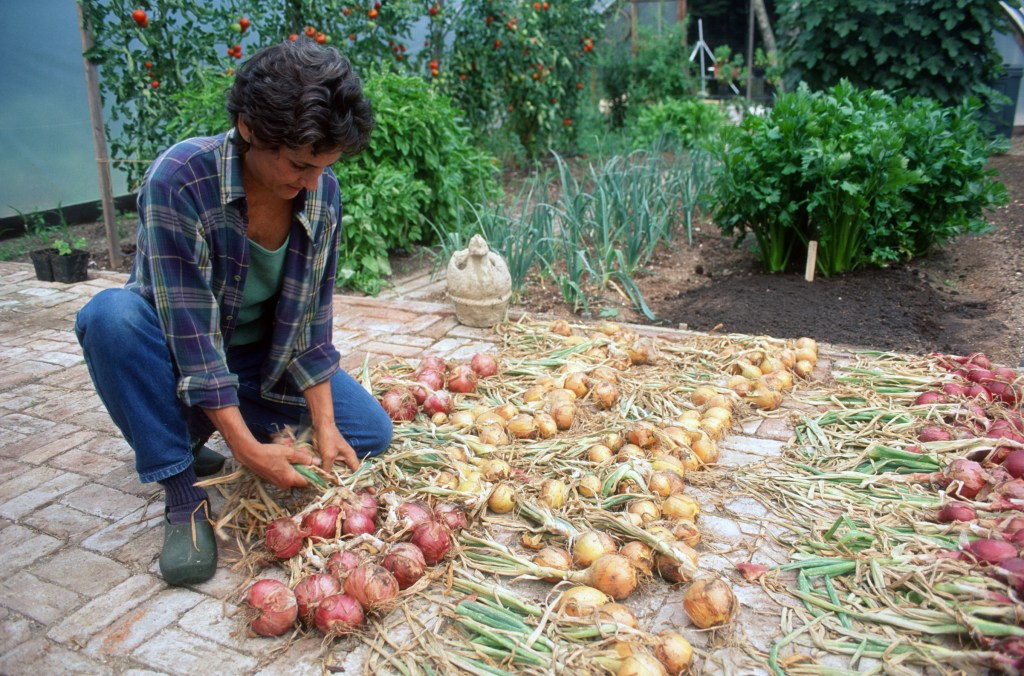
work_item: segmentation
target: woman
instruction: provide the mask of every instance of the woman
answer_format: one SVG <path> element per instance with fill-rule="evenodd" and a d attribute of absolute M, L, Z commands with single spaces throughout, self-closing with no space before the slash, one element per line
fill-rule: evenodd
<path fill-rule="evenodd" d="M 240 67 L 227 101 L 233 129 L 218 136 L 185 140 L 166 151 L 150 166 L 139 194 L 140 225 L 135 263 L 126 288 L 101 292 L 77 315 L 76 330 L 93 382 L 110 415 L 134 451 L 141 482 L 158 481 L 165 488 L 166 522 L 160 569 L 169 585 L 202 583 L 215 573 L 216 555 L 206 492 L 194 485 L 198 477 L 219 471 L 223 458 L 202 446 L 215 429 L 220 432 L 236 460 L 281 489 L 308 485 L 292 464 L 320 464 L 328 471 L 336 460 L 357 469 L 359 458 L 383 452 L 391 441 L 391 421 L 370 394 L 339 368 L 340 356 L 332 344 L 332 303 L 341 216 L 338 182 L 329 167 L 340 158 L 360 152 L 368 145 L 373 123 L 372 109 L 345 57 L 304 37 L 262 49 Z M 305 450 L 271 442 L 271 435 L 285 426 L 311 427 L 319 458 Z"/>

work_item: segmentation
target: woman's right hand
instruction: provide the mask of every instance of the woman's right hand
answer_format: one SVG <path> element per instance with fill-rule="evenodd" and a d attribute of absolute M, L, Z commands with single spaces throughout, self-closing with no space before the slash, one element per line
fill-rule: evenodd
<path fill-rule="evenodd" d="M 319 464 L 319 460 L 308 448 L 297 448 L 291 445 L 271 443 L 264 444 L 255 441 L 238 449 L 232 449 L 232 453 L 237 460 L 257 475 L 281 489 L 296 488 L 306 488 L 309 481 L 294 469 L 293 464 L 306 465 Z"/>

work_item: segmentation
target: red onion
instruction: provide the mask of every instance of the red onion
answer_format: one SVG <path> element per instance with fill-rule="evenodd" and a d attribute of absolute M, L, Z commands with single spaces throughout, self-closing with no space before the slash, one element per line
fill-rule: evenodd
<path fill-rule="evenodd" d="M 941 393 L 932 391 L 928 391 L 919 395 L 914 401 L 914 405 L 926 405 L 944 403 L 947 401 L 947 397 Z"/>
<path fill-rule="evenodd" d="M 973 384 L 964 390 L 966 396 L 972 399 L 980 399 L 986 402 L 992 402 L 992 397 L 989 391 L 983 386 L 979 384 Z"/>
<path fill-rule="evenodd" d="M 449 503 L 441 503 L 434 507 L 434 514 L 437 520 L 446 526 L 451 531 L 456 532 L 468 526 L 469 524 L 468 518 L 464 510 L 459 506 Z"/>
<path fill-rule="evenodd" d="M 993 422 L 989 427 L 985 436 L 994 439 L 1004 439 L 1024 443 L 1024 438 L 1009 421 L 1001 419 Z"/>
<path fill-rule="evenodd" d="M 426 563 L 422 551 L 412 543 L 396 543 L 382 560 L 382 566 L 393 574 L 400 589 L 404 590 L 411 586 L 421 579 L 426 569 Z"/>
<path fill-rule="evenodd" d="M 397 518 L 402 521 L 411 529 L 428 522 L 432 519 L 432 513 L 428 507 L 422 503 L 414 501 L 407 501 L 398 504 L 396 511 Z"/>
<path fill-rule="evenodd" d="M 987 382 L 986 387 L 991 394 L 994 400 L 998 399 L 1002 402 L 1009 405 L 1014 405 L 1018 402 L 1019 394 L 1011 384 L 998 381 Z"/>
<path fill-rule="evenodd" d="M 337 535 L 337 527 L 341 511 L 340 507 L 334 505 L 330 505 L 322 509 L 312 511 L 305 516 L 302 523 L 302 528 L 307 532 L 308 536 L 326 539 L 335 538 Z"/>
<path fill-rule="evenodd" d="M 980 464 L 974 461 L 958 458 L 948 465 L 946 476 L 950 482 L 961 482 L 956 492 L 959 497 L 970 499 L 976 496 L 986 484 L 988 476 Z"/>
<path fill-rule="evenodd" d="M 448 380 L 448 388 L 451 392 L 460 393 L 470 393 L 476 390 L 478 377 L 476 373 L 469 365 L 463 364 L 459 364 L 454 367 L 451 375 Z"/>
<path fill-rule="evenodd" d="M 947 431 L 942 428 L 935 425 L 925 425 L 920 432 L 918 437 L 921 442 L 943 441 L 950 440 L 951 436 Z"/>
<path fill-rule="evenodd" d="M 324 573 L 316 573 L 303 578 L 298 582 L 293 590 L 298 607 L 298 615 L 309 625 L 314 624 L 314 614 L 317 608 L 326 597 L 341 593 L 341 584 L 338 579 L 332 575 Z"/>
<path fill-rule="evenodd" d="M 318 629 L 327 635 L 334 636 L 350 632 L 354 630 L 362 624 L 364 620 L 363 610 L 357 600 L 345 594 L 337 594 L 323 599 L 315 612 L 315 623 Z"/>
<path fill-rule="evenodd" d="M 325 565 L 327 572 L 340 580 L 344 580 L 350 571 L 365 561 L 367 557 L 365 553 L 360 550 L 342 550 L 331 555 L 328 559 Z"/>
<path fill-rule="evenodd" d="M 378 514 L 378 504 L 374 495 L 367 490 L 363 489 L 356 493 L 359 506 L 359 510 L 372 520 L 376 521 Z"/>
<path fill-rule="evenodd" d="M 345 593 L 358 601 L 365 611 L 372 611 L 384 608 L 390 604 L 398 594 L 399 590 L 398 583 L 393 574 L 385 568 L 379 565 L 371 563 L 364 563 L 351 571 L 345 581 Z"/>
<path fill-rule="evenodd" d="M 249 589 L 246 601 L 255 611 L 254 617 L 250 621 L 250 626 L 256 635 L 267 636 L 278 636 L 287 632 L 293 625 L 297 617 L 298 609 L 295 594 L 283 583 L 277 580 L 269 579 L 263 579 L 254 583 Z"/>
<path fill-rule="evenodd" d="M 966 396 L 967 391 L 967 387 L 961 384 L 953 382 L 948 382 L 942 385 L 942 392 L 948 396 L 959 397 Z M 919 403 L 916 400 L 915 403 Z"/>
<path fill-rule="evenodd" d="M 738 562 L 734 564 L 741 573 L 747 582 L 755 581 L 765 576 L 770 570 L 767 565 L 750 562 Z"/>
<path fill-rule="evenodd" d="M 1002 366 L 992 369 L 993 374 L 996 379 L 1006 382 L 1012 382 L 1017 378 L 1017 374 L 1015 370 L 1009 367 Z"/>
<path fill-rule="evenodd" d="M 1008 473 L 1015 479 L 1020 478 L 1024 473 L 1024 450 L 1012 450 L 1001 463 Z"/>
<path fill-rule="evenodd" d="M 427 396 L 423 404 L 424 411 L 431 416 L 440 413 L 448 414 L 452 411 L 453 405 L 453 400 L 450 394 L 444 390 L 437 390 Z"/>
<path fill-rule="evenodd" d="M 478 353 L 473 355 L 470 365 L 473 371 L 481 377 L 489 377 L 494 375 L 498 369 L 498 363 L 495 357 L 488 353 Z"/>
<path fill-rule="evenodd" d="M 1024 594 L 1024 559 L 1017 557 L 1011 557 L 1000 561 L 997 566 L 1002 571 L 995 571 L 998 578 L 1010 583 L 1019 594 Z"/>
<path fill-rule="evenodd" d="M 342 532 L 347 535 L 356 536 L 373 533 L 376 529 L 375 522 L 362 512 L 355 512 L 343 521 Z"/>
<path fill-rule="evenodd" d="M 964 503 L 955 501 L 946 504 L 940 509 L 937 519 L 940 523 L 963 522 L 971 521 L 975 520 L 977 516 L 975 510 L 970 506 Z"/>
<path fill-rule="evenodd" d="M 291 558 L 301 550 L 307 533 L 300 528 L 293 517 L 281 517 L 268 524 L 265 540 L 267 548 L 277 557 L 283 559 Z"/>
<path fill-rule="evenodd" d="M 411 540 L 423 553 L 427 565 L 434 565 L 443 560 L 451 548 L 452 544 L 450 533 L 446 527 L 435 521 L 431 521 L 415 527 Z"/>
<path fill-rule="evenodd" d="M 970 382 L 981 384 L 985 384 L 994 381 L 994 374 L 986 368 L 977 367 L 969 369 L 965 377 Z"/>
<path fill-rule="evenodd" d="M 987 369 L 991 368 L 991 362 L 985 354 L 980 352 L 968 354 L 965 363 L 974 365 L 981 368 Z"/>
<path fill-rule="evenodd" d="M 443 373 L 447 370 L 447 366 L 446 362 L 443 358 L 435 356 L 426 356 L 421 362 L 418 372 L 421 372 L 429 370 L 437 371 Z"/>
<path fill-rule="evenodd" d="M 418 411 L 418 406 L 416 401 L 409 389 L 404 387 L 396 387 L 388 390 L 381 396 L 380 402 L 382 406 L 391 419 L 395 421 L 410 421 L 414 419 Z"/>
<path fill-rule="evenodd" d="M 969 554 L 979 563 L 983 565 L 997 564 L 1002 561 L 1017 556 L 1017 548 L 1013 545 L 1005 541 L 989 539 L 979 539 L 968 543 L 961 548 Z"/>
<path fill-rule="evenodd" d="M 445 377 L 443 373 L 435 370 L 420 371 L 416 376 L 416 381 L 422 384 L 424 387 L 413 387 L 412 392 L 418 404 L 423 404 L 433 392 L 441 390 L 445 387 Z"/>

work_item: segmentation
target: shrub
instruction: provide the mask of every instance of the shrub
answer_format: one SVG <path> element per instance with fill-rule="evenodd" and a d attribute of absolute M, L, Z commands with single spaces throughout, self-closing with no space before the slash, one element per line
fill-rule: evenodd
<path fill-rule="evenodd" d="M 341 184 L 345 230 L 342 235 L 341 258 L 339 262 L 339 284 L 347 284 L 371 293 L 378 292 L 384 276 L 390 273 L 387 252 L 430 242 L 435 231 L 452 227 L 459 217 L 460 200 L 483 201 L 498 194 L 495 160 L 469 143 L 470 133 L 460 122 L 461 113 L 453 107 L 449 99 L 435 91 L 419 77 L 381 70 L 367 74 L 364 83 L 365 93 L 373 104 L 377 124 L 368 149 L 354 158 L 337 163 L 334 168 Z"/>
<path fill-rule="evenodd" d="M 812 93 L 806 85 L 780 97 L 766 118 L 748 117 L 743 124 L 744 134 L 720 152 L 721 165 L 715 177 L 716 220 L 722 231 L 740 241 L 749 233 L 754 236 L 760 261 L 768 272 L 781 272 L 798 263 L 810 240 L 818 240 L 817 270 L 824 276 L 842 272 L 864 265 L 907 260 L 956 235 L 984 230 L 983 210 L 1006 201 L 1005 188 L 993 180 L 984 163 L 997 146 L 985 140 L 972 117 L 977 102 L 946 110 L 930 100 L 908 99 L 901 103 L 880 91 L 859 90 L 846 81 L 824 92 Z"/>
<path fill-rule="evenodd" d="M 688 149 L 696 147 L 703 142 L 715 139 L 728 127 L 732 127 L 727 116 L 718 105 L 706 103 L 697 99 L 667 99 L 642 109 L 633 128 L 633 141 L 639 146 L 647 146 L 662 138 Z"/>

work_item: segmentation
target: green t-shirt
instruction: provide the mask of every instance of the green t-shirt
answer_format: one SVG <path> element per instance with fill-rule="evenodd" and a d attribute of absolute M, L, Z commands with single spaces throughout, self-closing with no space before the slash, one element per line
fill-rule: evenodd
<path fill-rule="evenodd" d="M 267 335 L 272 325 L 276 298 L 283 279 L 285 255 L 287 251 L 288 239 L 281 246 L 272 252 L 250 240 L 250 261 L 236 327 L 230 341 L 231 346 L 245 345 L 257 342 Z"/>

